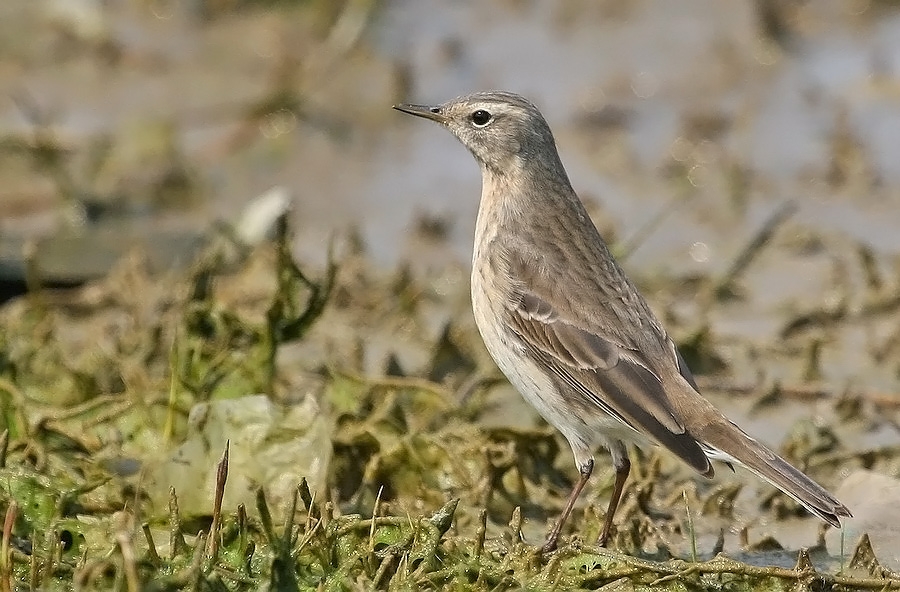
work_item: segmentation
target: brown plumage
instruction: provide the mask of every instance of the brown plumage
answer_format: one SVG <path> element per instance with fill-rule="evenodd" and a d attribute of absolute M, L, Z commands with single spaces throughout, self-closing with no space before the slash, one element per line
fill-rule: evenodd
<path fill-rule="evenodd" d="M 616 263 L 570 184 L 550 130 L 537 108 L 519 95 L 491 91 L 465 96 L 437 106 L 398 105 L 396 109 L 439 122 L 464 143 L 482 167 L 483 186 L 473 254 L 472 296 L 475 319 L 489 352 L 513 385 L 569 441 L 580 475 L 561 517 L 550 532 L 543 550 L 555 549 L 561 529 L 593 469 L 593 451 L 599 444 L 610 450 L 616 470 L 616 480 L 599 543 L 605 545 L 629 468 L 626 443 L 662 445 L 704 476 L 714 475 L 710 458 L 741 464 L 786 493 L 831 525 L 839 527 L 841 516 L 851 516 L 847 508 L 820 486 L 737 427 L 700 395 L 697 386 L 673 343 L 640 294 Z"/>

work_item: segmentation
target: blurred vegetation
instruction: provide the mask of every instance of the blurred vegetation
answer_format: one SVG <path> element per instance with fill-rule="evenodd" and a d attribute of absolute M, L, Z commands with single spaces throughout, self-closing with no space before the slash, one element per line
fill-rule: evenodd
<path fill-rule="evenodd" d="M 610 550 L 592 547 L 602 525 L 602 511 L 589 500 L 579 507 L 559 551 L 540 558 L 526 523 L 545 525 L 560 512 L 574 476 L 569 448 L 553 429 L 498 427 L 492 391 L 502 380 L 477 350 L 473 328 L 452 316 L 435 335 L 424 330 L 434 309 L 467 299 L 465 283 L 438 289 L 405 267 L 391 277 L 373 272 L 361 249 L 311 274 L 292 257 L 290 233 L 283 218 L 273 241 L 236 262 L 213 244 L 188 269 L 160 275 L 137 256 L 125 260 L 104 279 L 73 290 L 48 290 L 31 280 L 29 293 L 0 309 L 0 507 L 5 519 L 0 542 L 0 590 L 367 590 L 371 589 L 546 590 L 879 590 L 900 588 L 900 576 L 880 565 L 866 536 L 840 567 L 813 568 L 824 544 L 797 554 L 794 568 L 751 565 L 717 554 L 684 552 L 684 540 L 693 543 L 693 516 L 733 519 L 740 485 L 701 483 L 654 451 L 637 452 Z M 687 293 L 697 308 L 696 325 L 686 327 L 670 306 L 666 321 L 679 332 L 679 346 L 705 389 L 752 397 L 758 409 L 789 398 L 830 401 L 841 420 L 861 423 L 898 401 L 848 390 L 837 398 L 820 387 L 822 344 L 836 338 L 830 329 L 847 322 L 895 318 L 900 306 L 900 266 L 885 265 L 865 244 L 835 246 L 835 297 L 826 304 L 788 313 L 773 354 L 800 360 L 805 384 L 729 384 L 720 379 L 735 362 L 723 352 L 710 315 L 721 303 L 743 299 L 741 281 L 795 210 L 788 202 L 764 222 L 718 278 L 660 275 L 640 278 L 642 287 L 662 297 Z M 121 139 L 105 135 L 77 148 L 54 131 L 54 117 L 24 93 L 15 99 L 29 132 L 0 138 L 0 157 L 24 164 L 51 183 L 51 192 L 80 224 L 108 215 L 187 205 L 206 196 L 202 162 L 187 157 L 173 122 L 138 124 Z M 289 499 L 274 502 L 273 483 L 257 483 L 252 504 L 229 505 L 225 500 L 238 481 L 236 434 L 209 464 L 215 478 L 174 482 L 162 507 L 149 492 L 153 467 L 197 432 L 205 405 L 260 394 L 280 408 L 294 408 L 309 393 L 330 429 L 323 487 L 311 487 L 313 475 L 292 474 Z M 192 4 L 201 20 L 222 18 L 236 10 L 289 5 L 311 18 L 295 19 L 306 31 L 277 46 L 268 87 L 210 117 L 239 122 L 237 132 L 204 154 L 211 162 L 246 147 L 264 130 L 304 122 L 340 136 L 342 125 L 317 111 L 308 96 L 358 41 L 379 3 L 374 0 L 210 0 Z M 897 450 L 846 451 L 832 429 L 800 421 L 782 451 L 813 474 L 833 476 L 850 466 L 897 472 Z M 413 370 L 393 352 L 379 374 L 362 370 L 369 331 L 378 323 L 391 326 L 428 361 Z M 775 491 L 756 500 L 758 512 L 774 521 L 805 514 L 793 501 Z M 731 162 L 728 189 L 737 209 L 746 203 L 750 172 Z M 686 196 L 680 196 L 616 252 L 627 258 Z M 775 3 L 762 3 L 765 31 L 779 43 L 789 41 Z M 877 361 L 897 360 L 900 331 L 893 331 L 870 352 Z M 671 166 L 672 185 L 690 193 L 690 165 Z M 723 126 L 717 119 L 693 121 L 698 144 Z M 447 233 L 444 220 L 423 221 L 421 232 L 438 241 Z M 185 498 L 208 486 L 208 506 L 189 509 Z M 781 547 L 776 540 L 744 542 L 748 554 Z M 848 288 L 847 267 L 863 277 L 862 290 Z M 599 476 L 591 486 L 602 500 L 612 484 Z M 101 48 L 114 63 L 123 56 L 111 39 Z M 835 138 L 835 150 L 853 153 L 853 139 Z M 833 182 L 852 177 L 855 169 L 835 166 Z M 826 246 L 826 239 L 814 235 L 797 250 Z M 627 114 L 606 113 L 608 126 Z"/>
<path fill-rule="evenodd" d="M 592 589 L 611 584 L 616 589 L 886 589 L 900 586 L 900 579 L 880 566 L 865 538 L 840 573 L 817 572 L 803 550 L 794 569 L 752 566 L 720 556 L 694 561 L 674 557 L 669 542 L 691 536 L 690 510 L 728 517 L 736 488 L 698 489 L 691 477 L 651 456 L 638 455 L 611 551 L 585 544 L 598 534 L 603 515 L 590 503 L 576 521 L 578 534 L 557 552 L 543 558 L 522 536 L 524 519 L 545 523 L 560 510 L 572 476 L 569 453 L 552 430 L 479 427 L 479 418 L 490 409 L 489 390 L 498 381 L 481 375 L 450 329 L 434 342 L 431 363 L 417 376 L 364 377 L 329 364 L 299 369 L 276 363 L 280 349 L 310 339 L 332 293 L 386 290 L 375 298 L 428 293 L 427 286 L 412 287 L 416 280 L 382 282 L 364 273 L 338 275 L 332 261 L 315 281 L 302 271 L 289 253 L 290 233 L 282 222 L 273 245 L 260 248 L 241 264 L 226 261 L 212 248 L 189 270 L 164 277 L 148 275 L 138 260 L 126 261 L 105 281 L 67 292 L 37 291 L 4 307 L 0 321 L 0 399 L 4 429 L 0 449 L 1 501 L 6 516 L 0 550 L 0 590 L 58 590 L 336 590 L 450 588 L 463 590 Z M 186 436 L 191 408 L 199 403 L 261 392 L 284 402 L 291 371 L 319 376 L 322 412 L 330 415 L 333 453 L 324 490 L 312 492 L 301 474 L 285 507 L 270 507 L 263 482 L 252 506 L 223 507 L 229 476 L 229 451 L 224 449 L 208 509 L 190 513 L 179 510 L 179 491 L 203 486 L 202 482 L 173 484 L 167 509 L 152 507 L 144 489 L 147 465 Z M 804 432 L 794 453 L 807 458 L 832 452 L 836 442 L 813 441 Z M 797 511 L 787 499 L 768 508 Z"/>

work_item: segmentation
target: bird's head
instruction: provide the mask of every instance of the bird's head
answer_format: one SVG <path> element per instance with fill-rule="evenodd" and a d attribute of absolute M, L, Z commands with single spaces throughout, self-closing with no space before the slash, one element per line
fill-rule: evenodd
<path fill-rule="evenodd" d="M 493 91 L 466 95 L 436 106 L 405 104 L 395 105 L 395 109 L 440 123 L 458 138 L 470 151 L 483 167 L 495 173 L 507 173 L 513 168 L 526 168 L 547 159 L 559 163 L 554 139 L 548 125 L 539 111 L 531 102 L 513 93 Z"/>

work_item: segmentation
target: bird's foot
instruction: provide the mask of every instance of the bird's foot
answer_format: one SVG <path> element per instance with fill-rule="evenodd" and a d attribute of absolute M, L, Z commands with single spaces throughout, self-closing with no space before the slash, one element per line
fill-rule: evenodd
<path fill-rule="evenodd" d="M 597 546 L 606 548 L 610 536 L 610 532 L 608 528 L 604 528 L 597 540 Z"/>
<path fill-rule="evenodd" d="M 558 545 L 558 533 L 552 533 L 547 539 L 544 544 L 540 549 L 540 555 L 548 554 L 556 550 Z"/>

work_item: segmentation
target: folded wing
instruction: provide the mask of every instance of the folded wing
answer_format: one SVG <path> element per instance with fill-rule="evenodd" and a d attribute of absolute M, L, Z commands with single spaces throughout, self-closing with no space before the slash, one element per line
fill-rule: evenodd
<path fill-rule="evenodd" d="M 570 388 L 570 394 L 578 399 L 581 407 L 592 405 L 616 418 L 629 427 L 654 439 L 701 473 L 711 476 L 714 471 L 703 448 L 680 421 L 667 395 L 660 377 L 636 350 L 632 350 L 595 331 L 580 327 L 564 318 L 548 301 L 533 291 L 522 289 L 513 307 L 509 309 L 509 325 L 525 346 L 527 352 L 555 374 L 558 379 Z"/>

